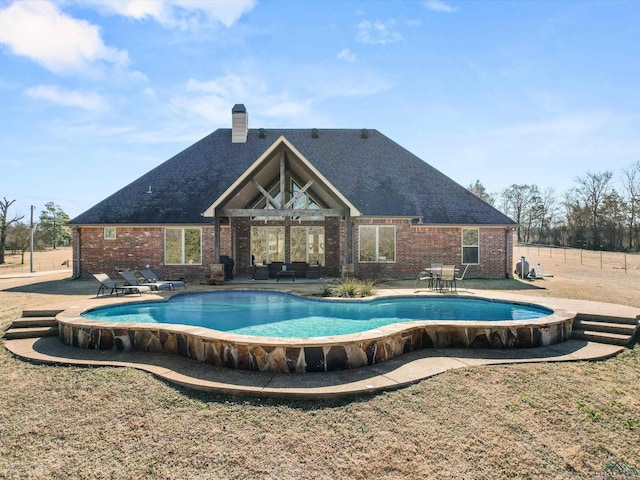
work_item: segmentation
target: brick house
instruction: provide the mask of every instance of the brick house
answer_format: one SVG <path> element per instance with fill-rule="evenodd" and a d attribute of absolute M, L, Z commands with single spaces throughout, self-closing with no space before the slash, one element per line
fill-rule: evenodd
<path fill-rule="evenodd" d="M 320 266 L 323 277 L 340 276 L 344 270 L 363 277 L 405 278 L 414 276 L 412 264 L 426 265 L 431 262 L 470 265 L 469 277 L 502 278 L 512 273 L 512 232 L 515 222 L 376 130 L 356 129 L 250 129 L 245 105 L 235 105 L 232 110 L 232 129 L 218 129 L 70 221 L 73 228 L 74 276 L 103 272 L 111 274 L 124 269 L 137 270 L 148 265 L 167 278 L 203 279 L 210 275 L 212 264 L 220 263 L 220 255 L 234 258 L 236 275 L 253 275 L 256 264 L 301 263 Z"/>

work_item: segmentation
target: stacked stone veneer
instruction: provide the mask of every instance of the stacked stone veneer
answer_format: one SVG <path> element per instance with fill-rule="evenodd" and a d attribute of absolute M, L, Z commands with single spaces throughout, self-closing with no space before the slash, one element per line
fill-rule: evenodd
<path fill-rule="evenodd" d="M 411 322 L 383 327 L 375 331 L 326 338 L 321 341 L 302 341 L 233 335 L 195 327 L 160 327 L 155 325 L 101 323 L 64 313 L 58 316 L 60 341 L 68 345 L 89 349 L 164 353 L 180 355 L 220 367 L 253 371 L 299 373 L 345 370 L 377 364 L 411 351 L 428 348 L 487 348 L 502 349 L 535 347 L 552 345 L 570 339 L 574 314 L 557 311 L 552 315 L 525 323 L 518 322 L 481 322 L 472 326 L 467 322 L 451 322 L 443 325 L 424 322 Z"/>

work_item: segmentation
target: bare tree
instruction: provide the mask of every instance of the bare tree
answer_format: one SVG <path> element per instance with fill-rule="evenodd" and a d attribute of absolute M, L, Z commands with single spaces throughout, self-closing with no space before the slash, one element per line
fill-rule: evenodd
<path fill-rule="evenodd" d="M 615 189 L 610 192 L 606 195 L 603 201 L 601 212 L 602 217 L 600 227 L 602 243 L 604 248 L 614 250 L 623 250 L 625 218 L 627 206 L 622 198 Z"/>
<path fill-rule="evenodd" d="M 21 264 L 24 264 L 24 260 L 25 252 L 30 249 L 31 241 L 31 230 L 28 225 L 21 222 L 18 222 L 8 228 L 5 248 L 13 252 L 11 253 L 20 252 L 21 256 Z"/>
<path fill-rule="evenodd" d="M 551 243 L 551 230 L 552 226 L 557 224 L 558 216 L 558 205 L 554 188 L 546 188 L 540 195 L 538 204 L 536 205 L 537 209 L 538 233 L 539 241 L 542 243 Z"/>
<path fill-rule="evenodd" d="M 25 216 L 16 216 L 10 220 L 8 218 L 8 211 L 10 206 L 16 201 L 15 199 L 10 201 L 3 197 L 3 200 L 0 204 L 0 264 L 5 264 L 5 249 L 7 230 L 10 225 L 21 220 Z"/>
<path fill-rule="evenodd" d="M 612 172 L 607 171 L 598 173 L 588 172 L 585 176 L 576 178 L 575 181 L 578 185 L 575 189 L 575 197 L 580 207 L 585 209 L 589 214 L 590 244 L 592 248 L 599 248 L 602 241 L 600 228 L 603 216 L 603 207 L 605 200 L 611 193 L 611 188 L 610 184 L 612 177 Z"/>
<path fill-rule="evenodd" d="M 522 242 L 524 238 L 528 239 L 531 222 L 531 207 L 539 202 L 539 196 L 538 187 L 535 185 L 521 185 L 513 184 L 501 192 L 503 212 L 511 217 L 518 223 L 517 232 L 517 236 L 518 242 Z"/>
<path fill-rule="evenodd" d="M 626 197 L 627 209 L 627 229 L 628 239 L 627 244 L 629 249 L 640 250 L 640 229 L 638 223 L 638 218 L 640 215 L 640 161 L 638 161 L 623 170 L 622 177 L 622 183 L 623 191 Z"/>

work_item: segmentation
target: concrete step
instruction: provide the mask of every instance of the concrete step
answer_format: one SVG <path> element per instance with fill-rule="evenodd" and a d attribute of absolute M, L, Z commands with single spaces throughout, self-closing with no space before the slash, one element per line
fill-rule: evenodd
<path fill-rule="evenodd" d="M 47 316 L 39 317 L 34 316 L 32 317 L 22 317 L 15 320 L 11 323 L 11 328 L 18 328 L 41 327 L 50 327 L 57 326 L 57 322 L 54 317 Z"/>
<path fill-rule="evenodd" d="M 629 335 L 624 335 L 613 333 L 595 331 L 585 330 L 580 330 L 572 329 L 572 339 L 583 340 L 606 344 L 623 346 L 626 347 L 630 345 L 633 337 Z"/>
<path fill-rule="evenodd" d="M 615 333 L 623 335 L 633 336 L 638 328 L 636 325 L 625 323 L 615 323 L 599 321 L 585 320 L 574 321 L 574 329 L 609 333 Z"/>
<path fill-rule="evenodd" d="M 613 323 L 621 324 L 638 325 L 640 322 L 640 318 L 603 315 L 592 314 L 578 313 L 576 316 L 576 320 L 583 321 Z"/>
<path fill-rule="evenodd" d="M 579 313 L 575 318 L 572 331 L 572 338 L 627 347 L 631 345 L 640 328 L 639 322 L 639 318 Z"/>
<path fill-rule="evenodd" d="M 31 310 L 24 310 L 22 313 L 22 317 L 54 317 L 63 311 L 62 309 L 33 309 Z"/>
<path fill-rule="evenodd" d="M 11 328 L 7 329 L 4 333 L 4 339 L 10 340 L 15 339 L 34 338 L 54 336 L 58 336 L 58 329 L 57 325 L 54 327 L 39 327 L 17 328 Z"/>

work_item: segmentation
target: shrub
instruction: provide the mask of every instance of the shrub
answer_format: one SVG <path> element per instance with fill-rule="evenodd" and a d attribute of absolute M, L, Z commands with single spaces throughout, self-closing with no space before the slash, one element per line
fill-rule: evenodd
<path fill-rule="evenodd" d="M 352 298 L 357 296 L 358 288 L 358 281 L 349 279 L 350 280 L 344 280 L 339 283 L 334 289 L 334 296 L 341 297 Z"/>
<path fill-rule="evenodd" d="M 363 297 L 372 296 L 375 292 L 374 284 L 370 282 L 363 282 L 360 286 L 359 292 L 361 297 Z"/>
<path fill-rule="evenodd" d="M 333 296 L 340 297 L 350 298 L 370 296 L 375 292 L 372 284 L 353 279 L 341 281 L 338 285 L 333 288 Z"/>
<path fill-rule="evenodd" d="M 318 295 L 322 297 L 329 297 L 333 296 L 333 288 L 328 285 L 322 285 L 319 290 Z"/>

